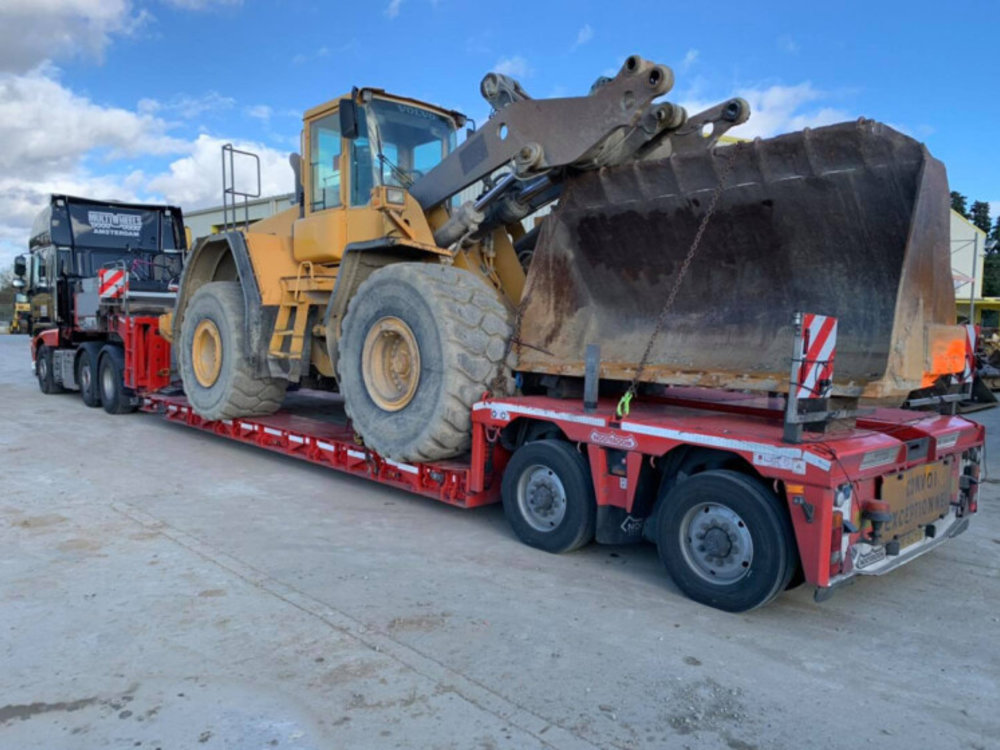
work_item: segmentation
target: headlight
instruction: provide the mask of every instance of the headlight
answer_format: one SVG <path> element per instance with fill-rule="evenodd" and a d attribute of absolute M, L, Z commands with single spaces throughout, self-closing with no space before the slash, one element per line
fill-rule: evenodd
<path fill-rule="evenodd" d="M 405 192 L 402 188 L 394 187 L 390 187 L 386 189 L 386 199 L 387 203 L 395 205 L 404 205 L 405 201 Z"/>

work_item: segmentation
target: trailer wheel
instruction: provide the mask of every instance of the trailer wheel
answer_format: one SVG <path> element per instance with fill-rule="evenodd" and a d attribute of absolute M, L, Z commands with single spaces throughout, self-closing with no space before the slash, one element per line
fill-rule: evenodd
<path fill-rule="evenodd" d="M 660 557 L 680 589 L 691 599 L 725 611 L 742 612 L 764 605 L 786 588 L 797 566 L 795 539 L 788 514 L 774 493 L 752 477 L 730 470 L 710 470 L 685 479 L 671 489 L 662 500 L 657 533 L 657 541 Z"/>
<path fill-rule="evenodd" d="M 559 440 L 540 440 L 522 445 L 514 454 L 504 472 L 501 490 L 505 515 L 518 538 L 526 544 L 553 553 L 568 552 L 582 547 L 594 538 L 596 519 L 596 501 L 588 461 L 572 444 Z"/>
<path fill-rule="evenodd" d="M 209 420 L 272 414 L 280 408 L 288 382 L 282 379 L 257 377 L 245 353 L 245 304 L 239 282 L 213 282 L 202 285 L 193 296 L 184 313 L 177 357 L 186 396 L 197 414 Z"/>
<path fill-rule="evenodd" d="M 493 290 L 473 274 L 457 268 L 428 263 L 404 262 L 380 268 L 361 284 L 349 304 L 343 325 L 338 368 L 346 412 L 367 446 L 385 457 L 401 461 L 426 461 L 454 457 L 470 448 L 471 408 L 500 372 L 511 328 L 509 312 Z"/>
<path fill-rule="evenodd" d="M 101 349 L 98 362 L 98 381 L 101 403 L 105 411 L 110 414 L 115 415 L 134 412 L 138 405 L 134 391 L 125 387 L 124 380 L 124 354 L 120 346 L 108 344 Z"/>
<path fill-rule="evenodd" d="M 41 392 L 48 395 L 61 393 L 65 390 L 55 379 L 53 367 L 53 353 L 50 347 L 43 345 L 38 347 L 36 354 L 36 374 Z"/>
<path fill-rule="evenodd" d="M 82 400 L 87 407 L 98 407 L 102 405 L 101 393 L 98 383 L 99 379 L 98 366 L 99 350 L 92 346 L 84 345 L 77 358 L 76 367 L 76 379 L 79 386 Z"/>

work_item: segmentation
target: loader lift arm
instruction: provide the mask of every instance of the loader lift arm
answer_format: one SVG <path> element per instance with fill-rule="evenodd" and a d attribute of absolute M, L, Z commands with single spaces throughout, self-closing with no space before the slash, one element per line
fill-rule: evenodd
<path fill-rule="evenodd" d="M 446 247 L 470 232 L 482 234 L 492 228 L 514 222 L 558 197 L 562 181 L 571 173 L 617 165 L 651 156 L 662 158 L 678 150 L 711 148 L 728 128 L 746 121 L 751 111 L 744 99 L 731 99 L 691 118 L 681 106 L 657 99 L 671 90 L 675 78 L 670 68 L 631 55 L 614 78 L 599 78 L 587 96 L 533 100 L 514 79 L 495 73 L 487 74 L 480 85 L 481 93 L 494 109 L 490 119 L 444 160 L 410 187 L 410 194 L 428 211 L 468 186 L 509 165 L 512 169 L 478 201 L 468 203 L 453 213 L 450 221 L 435 232 L 435 241 Z"/>

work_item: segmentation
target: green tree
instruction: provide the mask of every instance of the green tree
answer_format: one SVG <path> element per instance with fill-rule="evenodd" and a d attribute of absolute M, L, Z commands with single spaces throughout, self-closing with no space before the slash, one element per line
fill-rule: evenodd
<path fill-rule="evenodd" d="M 951 208 L 968 219 L 967 202 L 967 197 L 956 191 L 951 191 L 950 195 L 951 197 Z"/>
<path fill-rule="evenodd" d="M 984 268 L 982 294 L 985 297 L 996 297 L 1000 296 L 1000 253 L 990 253 L 985 256 L 984 261 Z"/>
<path fill-rule="evenodd" d="M 1000 216 L 998 216 L 994 225 L 990 238 L 1000 244 Z"/>
<path fill-rule="evenodd" d="M 981 201 L 975 201 L 972 205 L 970 212 L 969 218 L 971 222 L 985 233 L 989 234 L 991 226 L 990 219 L 990 208 L 988 203 Z"/>

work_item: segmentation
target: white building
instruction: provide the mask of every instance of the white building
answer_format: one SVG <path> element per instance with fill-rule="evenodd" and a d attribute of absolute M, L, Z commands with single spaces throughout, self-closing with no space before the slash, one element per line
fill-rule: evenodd
<path fill-rule="evenodd" d="M 987 237 L 985 233 L 956 211 L 951 210 L 951 264 L 955 287 L 956 302 L 968 302 L 970 296 L 980 300 L 983 296 L 982 288 L 985 251 Z"/>
<path fill-rule="evenodd" d="M 281 195 L 248 200 L 245 209 L 242 200 L 236 205 L 236 224 L 241 229 L 247 216 L 251 223 L 271 216 L 295 205 L 293 192 Z M 223 206 L 213 207 L 183 212 L 185 225 L 190 231 L 192 243 L 199 238 L 222 231 L 224 227 Z M 232 209 L 228 220 L 233 221 Z"/>

